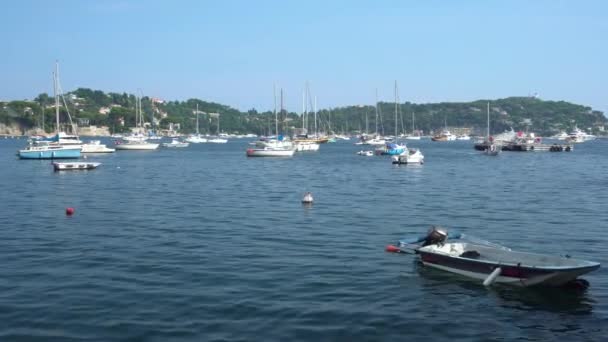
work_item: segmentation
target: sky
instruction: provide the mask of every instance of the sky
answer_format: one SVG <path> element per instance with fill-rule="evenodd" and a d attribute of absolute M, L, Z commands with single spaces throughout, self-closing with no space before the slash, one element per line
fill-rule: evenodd
<path fill-rule="evenodd" d="M 194 98 L 217 102 L 243 110 L 272 110 L 274 106 L 273 86 L 283 90 L 285 107 L 291 111 L 302 112 L 302 93 L 308 81 L 311 94 L 317 97 L 318 108 L 374 104 L 376 89 L 380 101 L 394 101 L 394 84 L 397 80 L 400 101 L 420 103 L 490 99 L 537 94 L 543 99 L 571 101 L 608 113 L 608 97 L 604 85 L 608 75 L 608 1 L 514 0 L 407 1 L 403 0 L 293 0 L 287 1 L 241 0 L 178 0 L 172 1 L 96 0 L 21 0 L 4 3 L 0 23 L 0 100 L 31 99 L 43 92 L 52 93 L 52 77 L 55 61 L 59 60 L 61 85 L 65 92 L 81 87 L 112 92 L 138 93 L 167 100 L 183 100 Z"/>

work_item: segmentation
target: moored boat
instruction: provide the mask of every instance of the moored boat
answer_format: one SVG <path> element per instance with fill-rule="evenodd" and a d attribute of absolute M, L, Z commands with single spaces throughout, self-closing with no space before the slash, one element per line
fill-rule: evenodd
<path fill-rule="evenodd" d="M 156 150 L 159 146 L 161 144 L 146 142 L 148 141 L 131 141 L 123 142 L 117 141 L 115 147 L 116 150 Z"/>
<path fill-rule="evenodd" d="M 487 286 L 495 283 L 499 283 L 524 287 L 531 286 L 559 286 L 566 285 L 576 280 L 580 276 L 600 268 L 600 263 L 575 259 L 568 256 L 555 256 L 536 253 L 516 251 L 495 244 L 479 242 L 451 242 L 451 239 L 464 238 L 459 234 L 450 234 L 445 230 L 438 227 L 432 227 L 426 236 L 409 241 L 400 241 L 399 247 L 391 246 L 387 247 L 387 251 L 400 252 L 412 251 L 420 256 L 420 260 L 423 265 L 482 281 Z"/>
<path fill-rule="evenodd" d="M 104 144 L 103 144 L 98 140 L 94 140 L 84 144 L 82 146 L 82 153 L 111 153 L 115 152 L 115 149 L 109 148 Z"/>
<path fill-rule="evenodd" d="M 97 168 L 102 163 L 94 162 L 54 162 L 53 165 L 55 171 L 76 170 L 88 170 Z"/>
<path fill-rule="evenodd" d="M 249 157 L 290 157 L 294 155 L 296 149 L 276 148 L 266 147 L 264 148 L 250 148 L 246 150 L 246 155 Z"/>
<path fill-rule="evenodd" d="M 180 141 L 177 139 L 171 139 L 173 140 L 169 143 L 162 143 L 163 147 L 172 148 L 181 148 L 188 147 L 189 145 L 189 143 Z"/>
<path fill-rule="evenodd" d="M 24 149 L 18 151 L 18 155 L 20 159 L 76 159 L 81 157 L 81 146 L 64 146 L 54 143 L 50 143 L 47 141 L 30 141 L 30 144 Z"/>
<path fill-rule="evenodd" d="M 398 155 L 392 156 L 392 164 L 424 164 L 424 156 L 419 149 L 410 148 L 406 148 L 402 153 Z"/>

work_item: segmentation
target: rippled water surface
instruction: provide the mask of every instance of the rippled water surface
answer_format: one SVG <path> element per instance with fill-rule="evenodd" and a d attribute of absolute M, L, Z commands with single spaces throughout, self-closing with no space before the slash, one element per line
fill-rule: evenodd
<path fill-rule="evenodd" d="M 20 161 L 14 156 L 17 149 L 25 145 L 25 139 L 0 141 L 0 190 L 3 198 L 0 213 L 0 341 L 129 340 L 133 341 L 210 340 L 432 340 L 605 340 L 608 321 L 608 284 L 606 267 L 584 277 L 592 284 L 586 293 L 497 287 L 486 289 L 477 282 L 419 266 L 410 255 L 385 253 L 383 248 L 406 234 L 425 232 L 430 224 L 438 224 L 518 249 L 554 254 L 566 254 L 608 265 L 608 141 L 581 143 L 572 153 L 504 153 L 494 158 L 475 153 L 470 142 L 411 142 L 427 156 L 424 166 L 393 166 L 386 157 L 357 157 L 358 146 L 344 142 L 323 145 L 318 153 L 300 154 L 288 159 L 245 158 L 246 140 L 235 140 L 223 145 L 191 145 L 188 149 L 145 152 L 125 151 L 87 158 L 103 164 L 95 171 L 53 172 L 49 161 Z M 306 208 L 299 202 L 306 191 L 314 193 L 315 205 Z M 65 207 L 75 207 L 74 217 L 65 216 Z"/>

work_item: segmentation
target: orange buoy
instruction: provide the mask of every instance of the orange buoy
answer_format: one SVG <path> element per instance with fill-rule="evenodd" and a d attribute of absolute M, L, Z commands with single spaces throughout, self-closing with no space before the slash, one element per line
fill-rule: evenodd
<path fill-rule="evenodd" d="M 72 216 L 74 214 L 75 210 L 75 209 L 71 207 L 67 207 L 69 208 L 66 208 L 66 215 L 68 216 Z"/>

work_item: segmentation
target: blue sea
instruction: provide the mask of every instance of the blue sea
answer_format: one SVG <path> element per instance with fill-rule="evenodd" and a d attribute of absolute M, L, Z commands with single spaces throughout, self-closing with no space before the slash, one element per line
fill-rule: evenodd
<path fill-rule="evenodd" d="M 118 151 L 113 154 L 87 157 L 103 164 L 92 171 L 53 172 L 50 161 L 19 160 L 14 153 L 27 143 L 24 139 L 0 139 L 0 341 L 393 341 L 397 340 L 464 341 L 606 341 L 608 315 L 608 139 L 577 144 L 573 152 L 505 152 L 495 158 L 479 154 L 467 141 L 446 142 L 412 141 L 407 144 L 421 149 L 425 156 L 425 165 L 392 165 L 388 157 L 359 157 L 353 141 L 322 145 L 318 152 L 301 153 L 286 159 L 246 158 L 247 139 L 234 139 L 223 145 L 201 144 L 182 149 L 161 149 L 157 151 Z M 502 286 L 486 288 L 476 281 L 420 266 L 411 255 L 385 253 L 385 246 L 407 235 L 425 233 L 430 225 L 439 225 L 519 250 L 559 255 L 601 262 L 604 267 L 583 277 L 591 284 L 586 291 L 522 289 Z M 316 200 L 312 206 L 302 206 L 301 197 L 309 190 Z M 65 216 L 67 206 L 76 209 L 73 216 Z"/>

